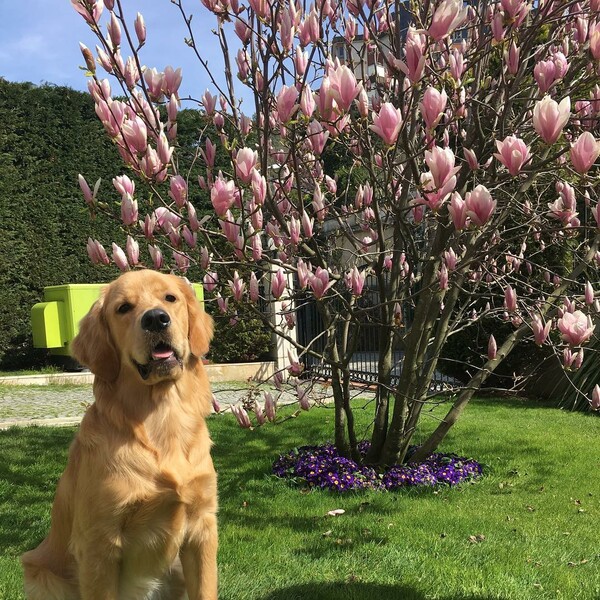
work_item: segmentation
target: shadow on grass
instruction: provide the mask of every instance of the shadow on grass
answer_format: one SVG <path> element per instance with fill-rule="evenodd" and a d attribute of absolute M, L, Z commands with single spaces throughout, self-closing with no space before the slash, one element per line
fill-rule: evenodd
<path fill-rule="evenodd" d="M 337 583 L 324 584 L 318 583 L 293 586 L 276 590 L 264 596 L 263 600 L 372 600 L 381 598 L 387 600 L 424 600 L 428 597 L 415 590 L 403 585 L 390 585 L 355 582 L 351 583 L 339 582 Z M 441 596 L 441 600 L 492 600 L 492 596 L 478 595 L 462 595 L 445 598 Z M 494 600 L 503 600 L 497 596 L 494 596 Z"/>

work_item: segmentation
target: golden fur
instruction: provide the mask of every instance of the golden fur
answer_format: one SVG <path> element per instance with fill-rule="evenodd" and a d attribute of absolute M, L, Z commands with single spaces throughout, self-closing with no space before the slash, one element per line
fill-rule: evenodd
<path fill-rule="evenodd" d="M 109 285 L 85 318 L 72 345 L 72 354 L 95 374 L 93 405 L 87 411 L 70 450 L 67 467 L 59 482 L 52 510 L 51 532 L 37 548 L 23 555 L 26 597 L 31 600 L 217 600 L 217 493 L 216 476 L 210 454 L 211 443 L 204 418 L 211 410 L 211 390 L 201 361 L 212 336 L 212 321 L 201 308 L 190 286 L 181 278 L 144 270 L 126 273 Z M 160 331 L 149 331 L 142 326 L 145 313 L 157 309 L 167 314 L 171 322 Z"/>

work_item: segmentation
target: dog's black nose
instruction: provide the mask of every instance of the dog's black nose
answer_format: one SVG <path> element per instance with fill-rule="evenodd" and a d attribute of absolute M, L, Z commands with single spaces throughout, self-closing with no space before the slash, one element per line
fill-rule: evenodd
<path fill-rule="evenodd" d="M 170 325 L 171 321 L 169 314 L 161 309 L 152 309 L 143 314 L 141 321 L 142 329 L 149 332 L 159 332 L 165 329 Z"/>

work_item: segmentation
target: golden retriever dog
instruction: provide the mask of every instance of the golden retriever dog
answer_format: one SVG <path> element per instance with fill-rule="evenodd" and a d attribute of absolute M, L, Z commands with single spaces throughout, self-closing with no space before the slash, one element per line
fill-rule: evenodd
<path fill-rule="evenodd" d="M 212 334 L 212 320 L 204 313 L 189 284 L 181 278 L 146 270 L 124 273 L 111 283 L 81 322 L 79 333 L 72 343 L 72 354 L 95 374 L 94 390 L 95 402 L 88 408 L 70 450 L 67 467 L 59 482 L 52 510 L 50 532 L 37 548 L 23 555 L 26 597 L 33 600 L 217 600 L 217 483 L 210 452 L 211 442 L 204 418 L 211 412 L 211 393 L 201 358 L 207 351 Z"/>

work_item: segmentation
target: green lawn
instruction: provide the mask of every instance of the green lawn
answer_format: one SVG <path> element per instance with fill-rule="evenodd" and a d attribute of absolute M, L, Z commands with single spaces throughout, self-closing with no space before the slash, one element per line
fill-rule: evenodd
<path fill-rule="evenodd" d="M 321 491 L 303 492 L 269 476 L 270 464 L 279 453 L 301 443 L 325 441 L 331 434 L 332 409 L 316 409 L 280 426 L 270 426 L 251 432 L 238 429 L 229 415 L 211 418 L 210 425 L 215 443 L 214 456 L 219 475 L 220 499 L 220 570 L 221 600 L 309 600 L 442 599 L 449 600 L 526 599 L 600 599 L 600 548 L 598 537 L 600 510 L 600 420 L 594 416 L 568 413 L 533 403 L 502 399 L 474 401 L 464 417 L 445 440 L 443 450 L 471 456 L 486 464 L 486 475 L 476 483 L 452 489 L 337 495 Z M 39 542 L 48 527 L 48 514 L 56 480 L 61 471 L 73 429 L 15 429 L 0 433 L 0 600 L 22 599 L 18 554 Z M 326 517 L 327 511 L 342 508 L 347 512 L 339 517 Z M 366 428 L 370 411 L 358 411 L 359 420 Z M 435 419 L 428 419 L 423 428 L 433 428 Z"/>

